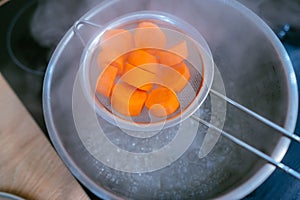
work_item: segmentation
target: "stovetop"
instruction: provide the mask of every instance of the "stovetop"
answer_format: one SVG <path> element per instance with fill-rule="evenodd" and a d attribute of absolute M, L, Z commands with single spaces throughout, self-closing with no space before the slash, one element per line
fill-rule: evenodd
<path fill-rule="evenodd" d="M 29 25 L 32 14 L 37 5 L 37 1 L 29 1 L 13 0 L 0 8 L 0 45 L 1 43 L 0 66 L 1 72 L 43 131 L 49 139 L 44 121 L 42 107 L 42 89 L 44 73 L 49 59 L 51 55 L 53 48 L 43 47 L 36 42 L 30 34 Z M 277 169 L 262 185 L 253 192 L 243 199 L 245 200 L 268 199 L 300 199 L 300 182 L 292 177 Z M 299 32 L 293 32 L 293 27 L 286 25 L 280 30 L 275 30 L 281 38 L 284 45 L 292 61 L 298 81 L 298 86 L 300 89 L 300 41 Z M 300 160 L 299 158 L 300 146 L 293 142 L 283 160 L 284 163 L 299 171 L 300 169 Z M 295 132 L 300 134 L 300 119 L 299 117 Z M 84 188 L 92 199 L 98 199 L 85 188 Z"/>

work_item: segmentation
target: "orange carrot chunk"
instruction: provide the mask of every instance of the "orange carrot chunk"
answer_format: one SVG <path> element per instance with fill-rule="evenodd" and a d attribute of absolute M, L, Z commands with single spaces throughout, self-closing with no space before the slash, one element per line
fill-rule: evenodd
<path fill-rule="evenodd" d="M 134 67 L 128 71 L 121 76 L 121 80 L 136 88 L 146 91 L 148 91 L 152 89 L 153 83 L 155 83 L 157 79 L 157 75 L 149 71 L 147 71 L 141 67 Z M 151 66 L 151 64 L 147 64 L 150 65 L 148 68 L 152 67 Z M 145 64 L 144 66 L 146 66 Z"/>
<path fill-rule="evenodd" d="M 185 63 L 183 62 L 180 63 L 172 66 L 170 67 L 176 70 L 176 71 L 182 75 L 182 76 L 175 81 L 172 87 L 177 92 L 181 91 L 187 84 L 190 79 L 190 73 L 189 69 Z"/>
<path fill-rule="evenodd" d="M 156 49 L 154 48 L 146 48 L 145 51 L 150 54 L 154 56 L 156 56 Z"/>
<path fill-rule="evenodd" d="M 152 89 L 153 85 L 152 83 L 147 83 L 149 84 L 146 84 L 142 86 L 139 87 L 140 90 L 146 91 L 150 91 Z"/>
<path fill-rule="evenodd" d="M 134 33 L 134 38 L 135 46 L 138 48 L 164 48 L 166 44 L 166 37 L 163 31 L 155 24 L 151 22 L 145 21 L 146 22 L 141 22 L 135 30 Z"/>
<path fill-rule="evenodd" d="M 128 31 L 124 29 L 111 29 L 106 31 L 105 31 L 101 38 L 101 41 L 104 41 L 114 36 L 121 34 L 125 33 L 124 34 L 128 37 L 129 36 L 125 34 L 128 34 Z"/>
<path fill-rule="evenodd" d="M 135 88 L 125 83 L 116 83 L 114 87 L 111 98 L 111 103 L 113 110 L 125 116 L 139 116 L 144 106 L 144 104 L 147 98 L 147 93 L 144 91 Z"/>
<path fill-rule="evenodd" d="M 114 85 L 115 80 L 118 73 L 118 68 L 117 68 L 113 66 L 108 66 L 102 71 L 98 78 L 96 87 L 96 91 L 101 94 L 105 96 L 105 97 L 109 97 L 111 94 L 112 89 Z"/>
<path fill-rule="evenodd" d="M 136 50 L 129 53 L 127 61 L 131 64 L 135 66 L 140 66 L 145 64 L 156 63 L 157 63 L 157 61 L 156 57 L 150 54 L 143 50 Z"/>
<path fill-rule="evenodd" d="M 104 50 L 100 51 L 97 57 L 97 62 L 99 67 L 103 69 L 108 65 L 112 65 L 118 68 L 120 73 L 123 71 L 124 63 L 127 58 L 126 56 L 128 56 L 125 54 L 123 55 L 117 52 L 117 51 L 106 49 L 108 50 Z"/>
<path fill-rule="evenodd" d="M 185 41 L 183 41 L 172 47 L 167 50 L 158 50 L 156 51 L 156 55 L 158 58 L 160 64 L 162 64 L 170 66 L 175 65 L 181 62 L 185 59 L 187 58 L 188 54 L 187 46 Z"/>
<path fill-rule="evenodd" d="M 184 58 L 178 55 L 166 50 L 157 50 L 156 55 L 158 58 L 159 63 L 165 65 L 170 66 L 175 65 L 183 61 L 184 59 Z"/>
<path fill-rule="evenodd" d="M 118 71 L 119 73 L 117 74 L 121 74 L 123 72 L 124 68 L 124 63 L 126 59 L 126 57 L 127 56 L 123 55 L 121 56 L 116 59 L 111 63 L 110 64 L 118 68 L 119 69 Z"/>
<path fill-rule="evenodd" d="M 178 109 L 180 104 L 176 95 L 173 91 L 165 87 L 160 86 L 157 88 L 152 90 L 149 94 L 147 100 L 146 99 L 145 105 L 149 110 L 152 114 L 158 117 L 165 117 L 173 113 Z"/>
<path fill-rule="evenodd" d="M 112 30 L 107 30 L 103 35 L 101 39 L 101 46 L 103 50 L 106 49 L 110 49 L 118 52 L 119 53 L 123 54 L 129 51 L 133 48 L 133 39 L 131 34 L 128 30 L 122 29 L 110 29 Z"/>
<path fill-rule="evenodd" d="M 172 47 L 168 49 L 169 51 L 176 54 L 181 56 L 184 60 L 185 59 L 188 57 L 188 50 L 187 46 L 186 41 L 181 41 L 183 42 L 180 42 Z"/>
<path fill-rule="evenodd" d="M 176 92 L 180 92 L 187 84 L 190 77 L 190 75 L 188 67 L 182 62 L 183 63 L 177 66 L 171 67 L 163 65 L 161 66 L 160 67 L 159 73 L 157 74 L 158 78 L 160 84 L 165 86 Z M 180 70 L 182 71 L 177 71 Z"/>
<path fill-rule="evenodd" d="M 107 30 L 103 35 L 101 39 L 101 43 L 100 45 L 102 49 L 98 55 L 97 60 L 98 65 L 102 68 L 106 67 L 106 66 L 111 64 L 112 65 L 119 68 L 119 73 L 123 72 L 123 67 L 124 63 L 127 58 L 127 54 L 125 54 L 133 48 L 133 40 L 131 34 L 128 30 L 122 29 L 110 29 L 112 30 Z"/>
<path fill-rule="evenodd" d="M 122 74 L 125 74 L 132 69 L 136 67 L 136 66 L 133 65 L 127 62 L 124 64 L 124 66 Z"/>

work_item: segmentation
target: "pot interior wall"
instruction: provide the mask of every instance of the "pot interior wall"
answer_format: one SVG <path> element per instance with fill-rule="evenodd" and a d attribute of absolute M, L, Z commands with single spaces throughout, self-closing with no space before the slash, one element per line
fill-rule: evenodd
<path fill-rule="evenodd" d="M 122 197 L 139 199 L 150 198 L 170 198 L 204 199 L 216 197 L 232 190 L 257 172 L 265 163 L 260 161 L 257 157 L 222 137 L 213 150 L 204 159 L 197 159 L 197 151 L 207 129 L 205 126 L 200 126 L 195 141 L 187 152 L 173 164 L 161 170 L 140 174 L 132 174 L 116 171 L 107 167 L 98 161 L 86 150 L 77 134 L 72 115 L 72 91 L 83 48 L 78 38 L 70 30 L 59 46 L 62 51 L 58 55 L 58 50 L 51 62 L 48 71 L 48 79 L 45 83 L 50 96 L 45 99 L 50 105 L 52 125 L 49 132 L 56 148 L 74 174 L 86 185 L 91 185 L 92 190 L 99 195 L 105 197 L 103 189 Z M 153 1 L 141 0 L 129 5 L 124 1 L 114 1 L 104 6 L 103 11 L 95 10 L 89 15 L 88 20 L 102 25 L 117 17 L 130 12 L 145 10 L 154 10 L 166 12 L 177 16 L 187 21 L 199 30 L 207 41 L 211 49 L 216 64 L 223 78 L 227 96 L 278 124 L 284 126 L 286 121 L 289 97 L 287 79 L 284 68 L 285 64 L 271 40 L 259 27 L 242 13 L 221 1 Z M 272 130 L 234 108 L 228 105 L 224 130 L 229 131 L 240 138 L 269 154 L 273 153 L 281 137 Z M 113 133 L 114 128 L 99 117 L 100 122 Z M 209 100 L 200 109 L 210 109 Z"/>

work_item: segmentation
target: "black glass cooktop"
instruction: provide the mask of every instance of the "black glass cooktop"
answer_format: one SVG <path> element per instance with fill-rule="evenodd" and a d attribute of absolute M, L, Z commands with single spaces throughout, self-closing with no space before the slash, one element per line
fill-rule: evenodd
<path fill-rule="evenodd" d="M 1 74 L 5 77 L 23 103 L 32 115 L 47 137 L 48 136 L 44 121 L 42 109 L 42 89 L 44 73 L 49 59 L 55 46 L 42 46 L 34 40 L 30 33 L 29 25 L 33 13 L 37 6 L 37 0 L 31 1 L 13 0 L 0 7 L 0 42 L 1 46 L 0 61 Z M 277 169 L 260 187 L 243 199 L 249 200 L 268 199 L 300 199 L 300 181 Z M 296 73 L 297 79 L 300 80 L 300 34 L 295 27 L 288 24 L 282 24 L 282 28 L 275 30 L 277 32 L 290 56 Z M 283 160 L 284 163 L 299 171 L 300 169 L 300 146 L 293 141 L 286 155 Z M 300 118 L 297 122 L 296 132 L 300 133 Z M 88 194 L 92 199 L 98 199 L 85 188 L 84 188 Z M 300 12 L 298 18 L 300 25 Z M 298 80 L 298 86 L 300 89 L 300 83 Z"/>

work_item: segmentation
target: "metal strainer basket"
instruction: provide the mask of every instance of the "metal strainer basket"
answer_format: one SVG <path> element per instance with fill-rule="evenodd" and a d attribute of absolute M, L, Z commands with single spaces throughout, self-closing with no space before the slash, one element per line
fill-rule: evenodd
<path fill-rule="evenodd" d="M 87 43 L 82 57 L 81 72 L 82 84 L 87 98 L 89 102 L 95 109 L 98 114 L 109 122 L 121 128 L 136 131 L 155 131 L 174 126 L 178 124 L 186 119 L 196 112 L 206 98 L 212 85 L 214 70 L 214 65 L 212 56 L 208 45 L 199 32 L 186 22 L 176 17 L 166 13 L 154 12 L 138 12 L 128 14 L 117 19 L 110 23 L 107 27 L 101 28 L 98 34 Z M 170 46 L 179 41 L 186 41 L 189 51 L 189 55 L 186 63 L 189 68 L 191 76 L 186 87 L 176 95 L 180 103 L 180 108 L 173 114 L 169 116 L 161 118 L 156 118 L 150 115 L 147 109 L 144 108 L 139 116 L 135 117 L 128 117 L 120 115 L 112 109 L 111 103 L 108 98 L 98 94 L 95 96 L 97 78 L 103 69 L 97 65 L 97 56 L 100 50 L 100 46 L 104 43 L 104 45 L 107 41 L 102 42 L 101 37 L 106 30 L 122 27 L 129 27 L 129 32 L 134 32 L 136 24 L 141 21 L 150 21 L 158 24 L 166 36 L 168 41 L 166 46 Z M 120 53 L 120 55 L 124 54 L 136 49 L 132 49 Z M 168 69 L 168 67 L 161 65 L 160 68 Z M 157 84 L 164 85 L 163 82 L 158 81 Z M 77 27 L 82 24 L 89 22 L 80 22 Z M 113 36 L 108 42 L 113 39 Z M 145 48 L 152 48 L 150 46 Z"/>

